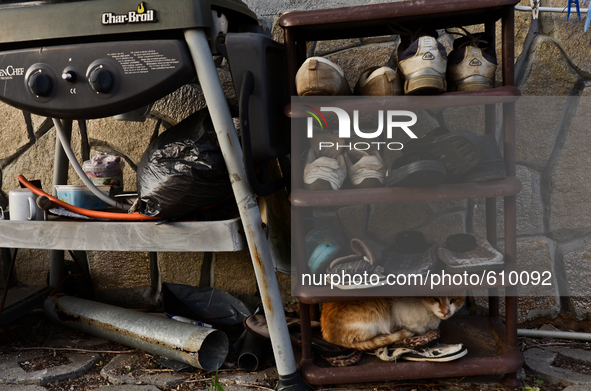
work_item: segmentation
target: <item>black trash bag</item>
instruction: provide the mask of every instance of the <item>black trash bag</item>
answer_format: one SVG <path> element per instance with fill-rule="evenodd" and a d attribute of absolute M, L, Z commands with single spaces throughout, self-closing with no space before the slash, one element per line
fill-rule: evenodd
<path fill-rule="evenodd" d="M 152 142 L 142 157 L 137 170 L 137 186 L 139 202 L 139 212 L 146 216 L 157 216 L 165 218 L 179 217 L 220 203 L 232 195 L 232 189 L 224 159 L 218 144 L 214 128 L 207 109 L 203 109 L 193 114 L 175 126 L 164 132 Z"/>
<path fill-rule="evenodd" d="M 164 283 L 162 287 L 162 304 L 164 312 L 175 315 L 183 316 L 188 318 L 205 322 L 213 325 L 217 328 L 221 328 L 233 326 L 241 326 L 244 319 L 251 315 L 251 312 L 243 302 L 228 292 L 223 290 L 211 287 L 197 287 L 188 285 L 169 283 Z"/>

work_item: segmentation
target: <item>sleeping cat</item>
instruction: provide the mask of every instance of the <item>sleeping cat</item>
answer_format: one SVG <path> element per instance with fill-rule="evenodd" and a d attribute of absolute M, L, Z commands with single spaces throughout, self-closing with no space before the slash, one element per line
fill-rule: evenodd
<path fill-rule="evenodd" d="M 362 351 L 373 350 L 416 335 L 422 335 L 428 331 L 437 329 L 441 320 L 450 318 L 465 303 L 465 296 L 462 291 L 461 295 L 455 296 L 423 297 L 399 297 L 383 298 L 364 301 L 323 303 L 321 318 L 321 329 L 324 340 L 337 345 Z"/>

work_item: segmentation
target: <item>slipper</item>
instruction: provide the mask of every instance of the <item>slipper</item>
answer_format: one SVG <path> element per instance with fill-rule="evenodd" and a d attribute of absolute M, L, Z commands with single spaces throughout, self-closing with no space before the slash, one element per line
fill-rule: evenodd
<path fill-rule="evenodd" d="M 391 362 L 399 359 L 403 359 L 409 361 L 447 362 L 460 358 L 467 354 L 467 349 L 461 344 L 442 344 L 432 347 L 420 349 L 404 348 L 397 348 L 393 350 L 389 350 L 386 346 L 375 350 L 375 355 L 382 360 Z"/>
<path fill-rule="evenodd" d="M 364 241 L 355 238 L 351 240 L 350 245 L 355 254 L 345 256 L 333 260 L 327 270 L 327 274 L 331 275 L 331 281 L 335 287 L 346 290 L 351 289 L 361 289 L 374 287 L 383 285 L 386 278 L 383 267 L 377 264 L 378 260 L 371 248 L 370 241 Z M 364 279 L 365 272 L 372 282 L 367 284 Z M 379 280 L 371 279 L 373 275 L 377 275 Z"/>
<path fill-rule="evenodd" d="M 410 230 L 397 233 L 394 238 L 394 242 L 384 253 L 383 267 L 386 274 L 406 274 L 418 274 L 425 275 L 436 268 L 439 262 L 437 254 L 437 244 L 433 242 L 428 242 L 423 232 Z"/>
<path fill-rule="evenodd" d="M 458 273 L 478 271 L 485 269 L 495 270 L 504 267 L 503 254 L 497 250 L 485 239 L 477 239 L 474 235 L 466 233 L 461 233 L 449 236 L 443 246 L 438 249 L 438 257 L 446 264 L 446 271 Z"/>
<path fill-rule="evenodd" d="M 415 348 L 419 347 L 421 348 L 433 346 L 440 337 L 440 332 L 437 328 L 437 330 L 431 330 L 422 335 L 415 336 L 404 339 L 397 342 L 389 346 L 389 350 L 395 349 L 400 347 L 407 348 Z"/>
<path fill-rule="evenodd" d="M 461 175 L 474 167 L 480 162 L 482 155 L 480 148 L 481 143 L 477 135 L 468 131 L 461 131 L 449 132 L 444 126 L 433 130 L 423 137 L 405 143 L 403 153 L 405 154 L 420 154 L 424 160 L 438 160 L 444 164 L 448 173 L 453 176 Z"/>
<path fill-rule="evenodd" d="M 336 357 L 321 356 L 332 366 L 337 367 L 341 367 L 350 366 L 355 364 L 360 361 L 362 357 L 364 352 L 355 350 L 350 353 L 345 355 L 335 356 Z"/>
<path fill-rule="evenodd" d="M 406 154 L 394 161 L 386 172 L 385 181 L 385 185 L 389 187 L 418 187 L 435 185 L 444 181 L 446 177 L 446 169 L 445 164 L 437 160 L 433 160 L 423 159 L 419 154 Z"/>
<path fill-rule="evenodd" d="M 401 358 L 408 361 L 444 362 L 452 361 L 461 358 L 467 354 L 467 348 L 462 344 L 441 344 L 433 347 L 403 354 Z"/>

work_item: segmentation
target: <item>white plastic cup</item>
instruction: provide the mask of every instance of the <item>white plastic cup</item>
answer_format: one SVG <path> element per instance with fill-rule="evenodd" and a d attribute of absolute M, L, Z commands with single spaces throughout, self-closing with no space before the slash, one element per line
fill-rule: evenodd
<path fill-rule="evenodd" d="M 44 221 L 44 211 L 37 206 L 36 201 L 38 196 L 28 189 L 24 188 L 20 188 L 9 191 L 9 200 L 10 220 L 29 221 Z"/>

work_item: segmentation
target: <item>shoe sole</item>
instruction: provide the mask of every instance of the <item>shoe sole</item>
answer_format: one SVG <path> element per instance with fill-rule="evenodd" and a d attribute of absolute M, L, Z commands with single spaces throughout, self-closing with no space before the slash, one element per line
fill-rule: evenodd
<path fill-rule="evenodd" d="M 460 91 L 458 92 L 467 91 L 473 91 L 489 89 L 493 89 L 493 81 L 483 76 L 471 76 L 464 79 L 454 82 L 451 86 L 451 91 Z"/>
<path fill-rule="evenodd" d="M 435 362 L 447 362 L 455 360 L 461 358 L 467 354 L 467 350 L 464 346 L 459 352 L 448 355 L 437 357 L 425 357 L 418 354 L 404 354 L 401 358 L 405 360 L 412 361 Z"/>
<path fill-rule="evenodd" d="M 481 161 L 482 154 L 479 146 L 480 144 L 478 136 L 468 131 L 459 131 L 427 139 L 417 139 L 404 145 L 403 153 L 419 153 L 423 156 L 427 156 L 431 160 L 437 160 L 443 163 L 447 170 L 448 174 L 455 176 L 461 175 L 477 165 Z"/>
<path fill-rule="evenodd" d="M 334 191 L 334 190 L 329 182 L 321 179 L 316 180 L 310 184 L 304 183 L 303 185 L 304 189 L 308 190 L 317 191 L 325 191 L 327 190 Z"/>
<path fill-rule="evenodd" d="M 441 76 L 429 75 L 422 75 L 420 76 L 412 77 L 406 80 L 404 86 L 404 93 L 408 95 L 412 95 L 433 94 L 444 92 L 447 90 L 447 84 L 445 78 Z"/>
<path fill-rule="evenodd" d="M 385 185 L 389 187 L 419 187 L 440 184 L 446 177 L 446 167 L 442 162 L 433 160 L 425 160 L 410 163 L 388 173 L 385 180 Z"/>
<path fill-rule="evenodd" d="M 356 189 L 361 189 L 374 188 L 383 187 L 383 184 L 379 179 L 375 178 L 368 178 L 363 180 L 363 181 L 356 185 L 351 185 Z"/>

